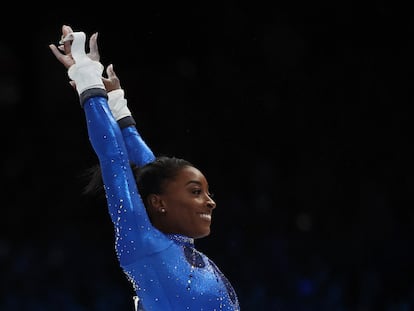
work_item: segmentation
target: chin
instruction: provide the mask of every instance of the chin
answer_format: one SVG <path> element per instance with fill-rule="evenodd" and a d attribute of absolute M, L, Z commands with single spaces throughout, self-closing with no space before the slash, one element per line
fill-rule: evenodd
<path fill-rule="evenodd" d="M 197 233 L 199 234 L 194 234 L 193 238 L 196 239 L 198 239 L 206 237 L 209 235 L 210 235 L 210 229 L 204 231 L 202 232 Z"/>

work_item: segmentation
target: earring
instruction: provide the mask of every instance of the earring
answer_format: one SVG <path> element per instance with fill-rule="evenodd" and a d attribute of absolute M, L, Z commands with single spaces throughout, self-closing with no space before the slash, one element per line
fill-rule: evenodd
<path fill-rule="evenodd" d="M 160 211 L 161 213 L 165 213 L 166 211 L 166 209 L 165 208 L 161 208 Z"/>

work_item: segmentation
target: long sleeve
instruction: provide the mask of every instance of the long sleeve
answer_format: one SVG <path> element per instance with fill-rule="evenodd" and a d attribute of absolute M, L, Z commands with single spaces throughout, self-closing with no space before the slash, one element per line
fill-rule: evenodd
<path fill-rule="evenodd" d="M 151 150 L 142 138 L 138 132 L 135 126 L 129 126 L 122 129 L 122 133 L 127 150 L 129 159 L 132 162 L 136 165 L 140 167 L 150 162 L 154 161 L 155 157 Z"/>
<path fill-rule="evenodd" d="M 151 224 L 142 201 L 138 193 L 135 181 L 129 162 L 127 149 L 120 128 L 112 116 L 105 97 L 92 97 L 84 101 L 83 106 L 87 120 L 88 135 L 92 146 L 98 157 L 100 164 L 107 197 L 108 208 L 115 230 L 116 249 L 121 265 L 129 264 L 138 258 L 166 248 L 172 243 Z M 149 160 L 152 154 L 149 149 L 143 149 L 143 155 L 137 156 Z M 139 153 L 139 148 L 135 147 L 134 151 Z"/>

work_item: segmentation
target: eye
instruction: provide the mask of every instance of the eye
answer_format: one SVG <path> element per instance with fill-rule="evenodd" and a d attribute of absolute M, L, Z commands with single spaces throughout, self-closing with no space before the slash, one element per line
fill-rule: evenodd
<path fill-rule="evenodd" d="M 202 191 L 200 190 L 202 189 L 193 189 L 192 193 L 196 195 L 200 195 Z"/>

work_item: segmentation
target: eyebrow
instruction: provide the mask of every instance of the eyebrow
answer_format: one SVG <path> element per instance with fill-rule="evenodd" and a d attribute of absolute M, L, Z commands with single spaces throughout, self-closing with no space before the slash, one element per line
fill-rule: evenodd
<path fill-rule="evenodd" d="M 184 185 L 188 185 L 193 183 L 201 186 L 202 185 L 201 182 L 195 180 L 191 180 L 189 181 Z"/>

